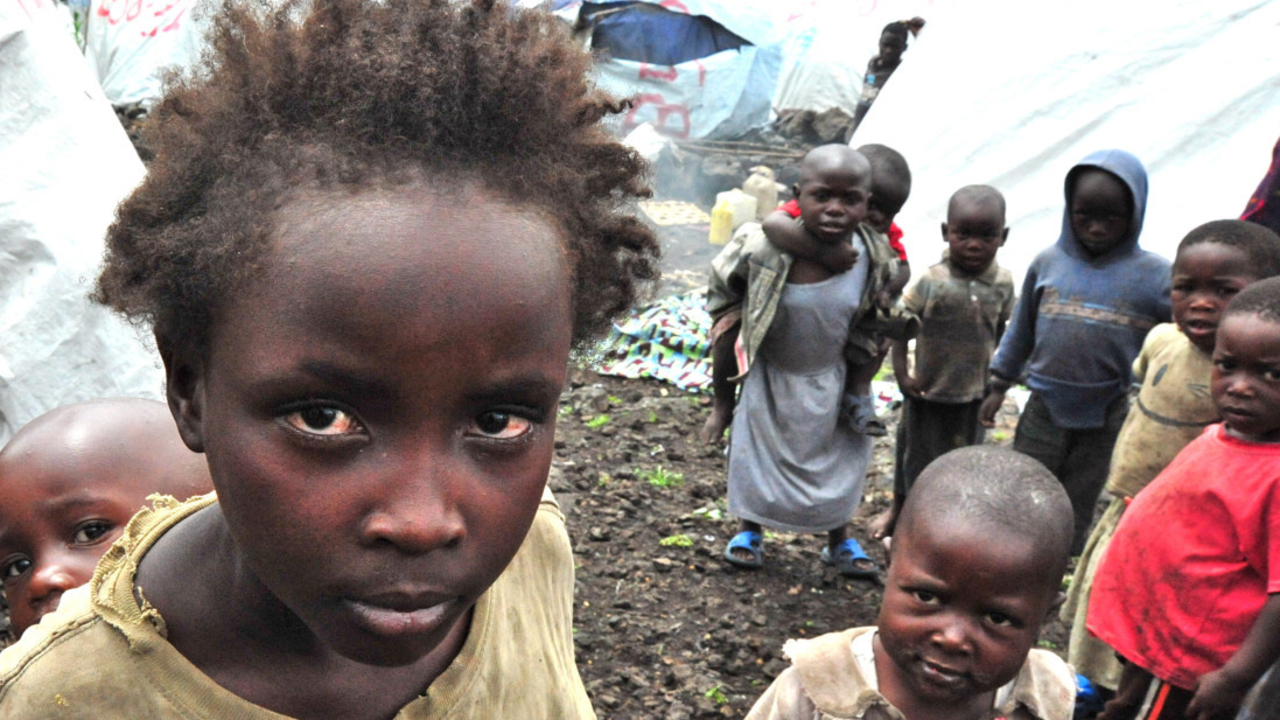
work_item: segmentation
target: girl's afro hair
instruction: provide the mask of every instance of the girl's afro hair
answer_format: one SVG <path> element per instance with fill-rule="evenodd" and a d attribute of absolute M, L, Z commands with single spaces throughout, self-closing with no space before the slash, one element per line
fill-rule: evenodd
<path fill-rule="evenodd" d="M 589 83 L 590 57 L 574 45 L 558 19 L 542 11 L 520 11 L 492 0 L 225 0 L 214 17 L 202 66 L 188 77 L 172 76 L 149 124 L 149 142 L 157 153 L 144 183 L 123 203 L 108 233 L 106 261 L 93 298 L 140 322 L 151 322 L 162 347 L 180 344 L 204 351 L 216 305 L 254 272 L 271 240 L 273 214 L 296 190 L 321 188 L 352 192 L 429 178 L 436 187 L 476 182 L 510 202 L 527 205 L 560 226 L 574 275 L 574 343 L 579 348 L 627 309 L 658 274 L 659 246 L 652 232 L 623 207 L 648 193 L 643 159 L 609 135 L 599 121 L 626 108 Z"/>

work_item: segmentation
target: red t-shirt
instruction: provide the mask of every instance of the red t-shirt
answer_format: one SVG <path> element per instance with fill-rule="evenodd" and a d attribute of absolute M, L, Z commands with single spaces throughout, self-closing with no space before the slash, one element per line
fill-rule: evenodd
<path fill-rule="evenodd" d="M 1150 485 L 1138 494 L 1123 515 L 1094 579 L 1088 607 L 1088 630 L 1127 659 L 1169 683 L 1191 690 L 1199 677 L 1223 666 L 1239 649 L 1270 594 L 1280 592 L 1280 444 L 1246 442 L 1231 436 L 1217 423 L 1188 445 Z"/>
<path fill-rule="evenodd" d="M 889 244 L 897 254 L 901 261 L 906 262 L 908 258 L 905 249 L 900 239 L 904 236 L 903 232 L 896 224 L 892 223 L 887 234 Z M 792 199 L 779 206 L 778 210 L 788 213 L 792 218 L 798 218 L 801 214 L 797 199 Z"/>

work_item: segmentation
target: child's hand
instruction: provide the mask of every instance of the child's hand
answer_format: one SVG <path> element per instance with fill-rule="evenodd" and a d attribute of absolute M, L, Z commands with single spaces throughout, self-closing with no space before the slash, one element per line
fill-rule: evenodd
<path fill-rule="evenodd" d="M 829 271 L 837 274 L 846 272 L 852 268 L 859 257 L 859 252 L 849 243 L 835 243 L 828 245 L 823 245 L 823 249 L 818 259 L 820 264 Z"/>
<path fill-rule="evenodd" d="M 874 302 L 877 308 L 883 311 L 887 311 L 893 306 L 893 297 L 887 289 L 881 289 L 874 297 Z"/>
<path fill-rule="evenodd" d="M 729 426 L 732 416 L 732 409 L 727 409 L 716 405 L 700 431 L 699 438 L 704 444 L 717 444 L 723 439 L 725 431 Z"/>
<path fill-rule="evenodd" d="M 1194 689 L 1194 695 L 1187 709 L 1187 717 L 1193 720 L 1211 720 L 1234 717 L 1242 700 L 1250 688 L 1250 683 L 1237 677 L 1225 667 L 1202 676 Z"/>
<path fill-rule="evenodd" d="M 921 387 L 918 379 L 909 375 L 903 375 L 896 378 L 901 393 L 906 396 L 917 398 L 921 398 L 925 395 Z"/>
<path fill-rule="evenodd" d="M 979 420 L 981 425 L 986 428 L 995 428 L 995 418 L 1003 404 L 1006 396 L 1006 391 L 1001 391 L 991 390 L 984 399 L 980 407 L 979 416 Z"/>

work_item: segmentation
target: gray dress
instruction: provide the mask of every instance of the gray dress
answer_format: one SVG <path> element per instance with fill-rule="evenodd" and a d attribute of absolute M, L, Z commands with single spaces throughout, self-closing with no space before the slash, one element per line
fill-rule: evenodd
<path fill-rule="evenodd" d="M 786 284 L 778 310 L 744 383 L 732 426 L 728 480 L 729 509 L 737 517 L 774 528 L 795 532 L 825 532 L 849 522 L 861 499 L 873 441 L 838 420 L 847 371 L 843 350 L 866 281 L 865 252 L 853 269 L 816 284 Z"/>

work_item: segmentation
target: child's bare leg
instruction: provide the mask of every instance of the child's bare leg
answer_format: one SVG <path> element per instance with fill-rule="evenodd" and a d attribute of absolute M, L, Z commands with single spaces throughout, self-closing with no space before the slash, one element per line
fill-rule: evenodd
<path fill-rule="evenodd" d="M 844 392 L 843 408 L 855 430 L 871 436 L 884 436 L 887 432 L 882 420 L 875 413 L 874 400 L 871 396 L 871 382 L 879 370 L 888 351 L 888 346 L 882 346 L 878 354 L 866 363 L 849 365 Z"/>
<path fill-rule="evenodd" d="M 732 420 L 736 397 L 734 383 L 730 380 L 737 366 L 734 347 L 739 334 L 739 326 L 735 326 L 714 339 L 712 347 L 712 379 L 713 401 L 712 411 L 699 433 L 700 440 L 706 444 L 719 442 Z"/>

